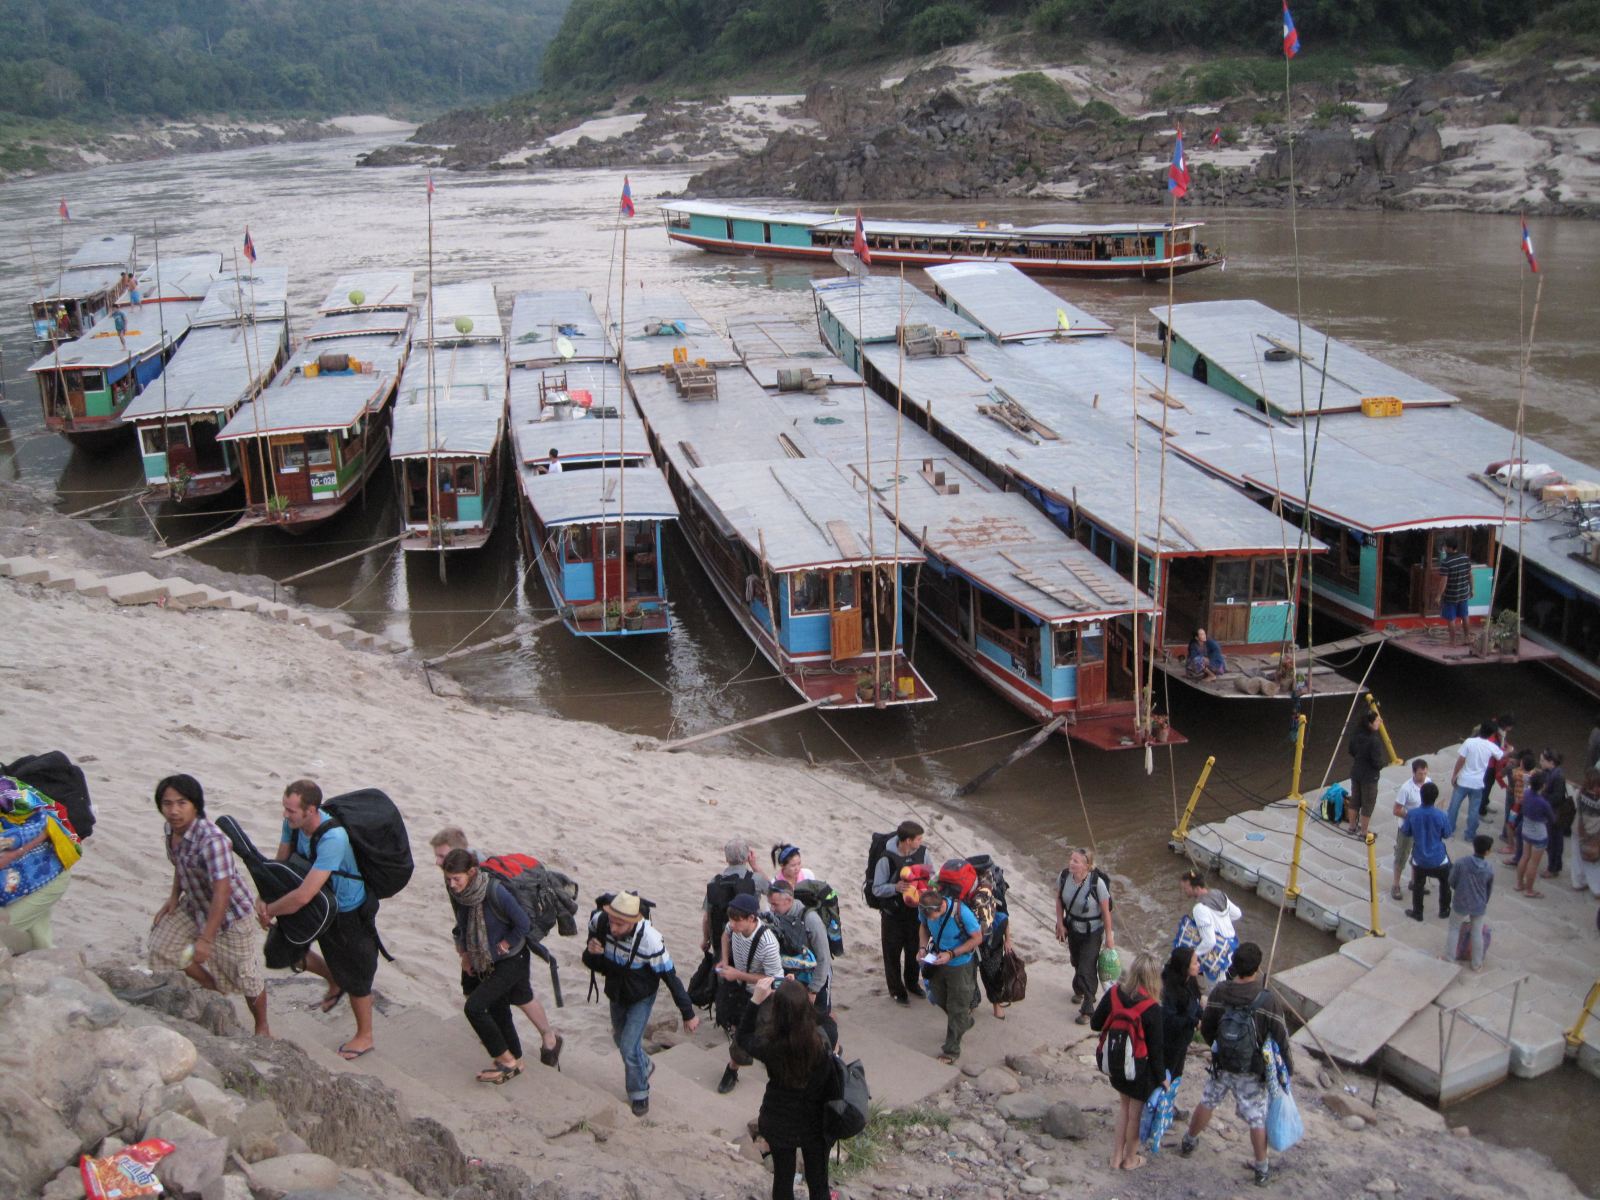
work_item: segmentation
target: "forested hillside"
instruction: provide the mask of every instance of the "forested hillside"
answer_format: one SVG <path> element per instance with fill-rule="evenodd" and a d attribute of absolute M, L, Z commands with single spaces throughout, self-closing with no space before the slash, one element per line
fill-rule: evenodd
<path fill-rule="evenodd" d="M 765 58 L 816 74 L 876 58 L 933 51 L 977 36 L 1022 35 L 1052 52 L 1067 52 L 1088 37 L 1115 40 L 1144 51 L 1240 49 L 1268 53 L 1278 44 L 1281 10 L 1276 0 L 582 0 L 570 8 L 546 56 L 545 87 L 555 92 L 661 79 L 710 82 L 744 74 Z M 1295 0 L 1290 5 L 1309 50 L 1385 51 L 1438 65 L 1541 23 L 1555 35 L 1600 29 L 1600 0 Z"/>
<path fill-rule="evenodd" d="M 379 110 L 424 112 L 525 91 L 538 84 L 541 58 L 570 0 L 94 0 L 0 0 L 0 113 L 85 120 L 136 117 L 169 119 L 212 114 L 313 116 Z"/>

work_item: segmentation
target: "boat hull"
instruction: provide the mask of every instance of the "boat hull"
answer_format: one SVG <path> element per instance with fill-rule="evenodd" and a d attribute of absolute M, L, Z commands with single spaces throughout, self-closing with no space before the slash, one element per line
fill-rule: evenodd
<path fill-rule="evenodd" d="M 129 438 L 132 427 L 117 416 L 103 419 L 77 419 L 70 422 L 52 418 L 45 421 L 46 428 L 63 436 L 73 445 L 90 453 L 101 454 L 109 452 L 124 444 Z"/>
<path fill-rule="evenodd" d="M 626 618 L 613 628 L 607 621 L 603 610 L 590 617 L 584 615 L 584 607 L 592 607 L 591 602 L 570 603 L 562 591 L 557 573 L 552 570 L 548 555 L 535 545 L 531 535 L 532 521 L 526 505 L 519 507 L 519 528 L 524 549 L 537 565 L 544 584 L 567 630 L 577 637 L 624 637 L 668 633 L 671 628 L 670 614 L 663 597 L 656 609 L 637 614 L 634 625 L 629 628 Z"/>

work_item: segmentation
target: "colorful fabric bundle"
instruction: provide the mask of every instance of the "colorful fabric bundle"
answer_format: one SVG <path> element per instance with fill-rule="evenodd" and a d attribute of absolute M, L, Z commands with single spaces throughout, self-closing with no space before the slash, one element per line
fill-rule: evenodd
<path fill-rule="evenodd" d="M 1239 943 L 1237 936 L 1225 940 L 1219 936 L 1212 950 L 1199 958 L 1201 972 L 1210 983 L 1215 984 L 1225 981 L 1235 951 Z M 1201 933 L 1192 916 L 1185 914 L 1180 920 L 1172 948 L 1189 947 L 1198 947 L 1201 940 Z"/>
<path fill-rule="evenodd" d="M 9 777 L 0 777 L 0 852 L 15 850 L 45 834 L 45 841 L 0 871 L 0 907 L 4 907 L 39 890 L 77 863 L 82 854 L 78 840 L 64 820 L 57 805 L 31 787 Z"/>

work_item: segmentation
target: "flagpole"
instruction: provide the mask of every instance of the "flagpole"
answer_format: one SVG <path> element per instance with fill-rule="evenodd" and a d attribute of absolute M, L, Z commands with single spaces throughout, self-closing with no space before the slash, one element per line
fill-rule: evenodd
<path fill-rule="evenodd" d="M 433 232 L 432 203 L 434 188 L 430 172 L 427 190 L 427 267 L 428 289 L 427 316 L 427 389 L 426 416 L 428 451 L 427 462 L 428 495 L 427 514 L 430 531 L 436 542 L 440 583 L 448 582 L 441 511 L 438 506 L 438 454 L 435 412 L 435 302 L 433 272 Z"/>

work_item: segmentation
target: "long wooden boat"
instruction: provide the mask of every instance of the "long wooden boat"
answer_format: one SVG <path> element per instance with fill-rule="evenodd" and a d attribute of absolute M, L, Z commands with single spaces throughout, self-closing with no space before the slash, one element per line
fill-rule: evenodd
<path fill-rule="evenodd" d="M 1182 420 L 1173 445 L 1182 454 L 1265 504 L 1275 504 L 1298 520 L 1309 506 L 1313 531 L 1334 549 L 1312 571 L 1317 608 L 1356 630 L 1384 630 L 1394 646 L 1448 667 L 1545 661 L 1591 689 L 1599 688 L 1600 569 L 1569 558 L 1582 544 L 1574 522 L 1522 522 L 1529 510 L 1555 517 L 1535 496 L 1509 494 L 1489 478 L 1489 468 L 1514 456 L 1513 433 L 1465 410 L 1455 396 L 1429 384 L 1252 300 L 1175 305 L 1172 314 L 1174 372 L 1229 400 L 1236 415 L 1203 431 Z M 1507 587 L 1494 595 L 1497 548 L 1513 556 L 1518 544 L 1536 585 L 1520 638 L 1514 631 L 1475 637 L 1470 645 L 1451 645 L 1439 613 L 1444 545 L 1454 540 L 1473 561 L 1468 625 L 1481 636 L 1499 611 L 1516 605 L 1514 558 L 1500 570 Z M 1547 463 L 1569 480 L 1598 479 L 1600 473 L 1529 439 L 1523 455 L 1532 462 Z M 1320 412 L 1315 478 L 1307 493 L 1301 429 Z"/>
<path fill-rule="evenodd" d="M 906 543 L 926 556 L 913 591 L 920 624 L 989 687 L 1019 710 L 1041 723 L 1064 717 L 1067 735 L 1100 749 L 1132 748 L 1143 744 L 1136 728 L 1136 682 L 1122 657 L 1107 655 L 1108 625 L 1119 627 L 1118 642 L 1131 642 L 1132 624 L 1140 621 L 1146 641 L 1154 630 L 1155 604 L 1017 494 L 1004 492 L 919 426 L 874 399 L 863 405 L 861 378 L 820 344 L 815 327 L 785 318 L 743 318 L 730 323 L 730 334 L 757 383 L 864 496 L 869 491 Z M 1165 741 L 1185 740 L 1168 729 Z"/>
<path fill-rule="evenodd" d="M 629 389 L 678 505 L 683 532 L 725 605 L 766 659 L 804 699 L 829 708 L 881 707 L 930 701 L 935 695 L 905 654 L 905 591 L 921 555 L 908 545 L 895 552 L 893 527 L 877 506 L 858 494 L 743 368 L 735 349 L 676 294 L 629 296 L 621 350 Z"/>
<path fill-rule="evenodd" d="M 509 414 L 517 474 L 521 536 L 568 631 L 580 637 L 608 637 L 668 633 L 672 614 L 667 602 L 665 526 L 677 519 L 677 507 L 662 472 L 655 466 L 643 424 L 625 415 L 624 384 L 601 321 L 585 292 L 569 291 L 520 292 L 512 308 L 513 354 L 519 365 L 511 374 Z"/>
<path fill-rule="evenodd" d="M 223 267 L 218 252 L 159 259 L 139 276 L 140 305 L 131 304 L 125 292 L 112 312 L 101 317 L 82 337 L 57 345 L 28 369 L 38 382 L 45 426 L 90 451 L 105 451 L 125 439 L 131 427 L 122 417 L 127 407 L 161 372 L 190 329 L 190 321 Z M 119 317 L 125 325 L 120 332 L 116 326 Z"/>
<path fill-rule="evenodd" d="M 898 391 L 907 413 L 998 485 L 1020 493 L 1121 576 L 1136 580 L 1157 602 L 1156 668 L 1187 684 L 1183 654 L 1195 629 L 1204 627 L 1236 660 L 1249 661 L 1252 673 L 1293 645 L 1297 604 L 1284 563 L 1298 533 L 1224 484 L 1174 456 L 1166 465 L 1163 510 L 1159 425 L 1113 414 L 1108 398 L 1127 394 L 1136 375 L 1146 402 L 1159 413 L 1160 364 L 1102 336 L 994 344 L 974 325 L 911 287 L 881 278 L 813 284 L 823 338 L 850 364 L 860 363 L 866 383 L 892 404 Z M 1294 687 L 1239 691 L 1240 674 L 1204 691 L 1217 696 L 1291 695 Z M 1300 682 L 1316 690 L 1342 690 L 1354 684 L 1328 672 Z M 1109 652 L 1132 658 L 1133 645 L 1120 643 Z M 1153 376 L 1155 395 L 1143 393 Z"/>
<path fill-rule="evenodd" d="M 255 264 L 245 274 L 228 276 L 214 282 L 190 321 L 189 332 L 158 381 L 135 398 L 124 411 L 123 420 L 136 426 L 147 495 L 184 508 L 209 504 L 241 487 L 243 473 L 236 447 L 217 438 L 231 417 L 263 389 L 281 367 L 288 353 L 287 268 Z"/>
<path fill-rule="evenodd" d="M 246 515 L 296 535 L 332 519 L 361 494 L 370 476 L 387 458 L 393 400 L 409 348 L 415 314 L 412 271 L 365 271 L 340 277 L 318 309 L 318 317 L 270 386 L 233 415 L 218 440 L 234 443 L 244 469 Z"/>
<path fill-rule="evenodd" d="M 126 289 L 127 277 L 135 270 L 137 245 L 135 236 L 126 232 L 96 236 L 86 241 L 61 268 L 59 276 L 49 283 L 38 286 L 29 305 L 34 341 L 52 345 L 82 337 L 102 317 L 109 313 L 113 305 Z"/>
<path fill-rule="evenodd" d="M 1081 278 L 1164 278 L 1222 264 L 1226 260 L 1196 238 L 1203 223 L 1046 224 L 1021 227 L 1000 223 L 953 224 L 895 220 L 863 220 L 864 235 L 874 264 L 926 267 L 959 262 L 1004 262 L 1030 273 Z M 671 241 L 718 253 L 830 261 L 834 252 L 853 248 L 855 215 L 779 211 L 685 199 L 661 205 L 667 234 Z"/>
<path fill-rule="evenodd" d="M 491 537 L 501 505 L 507 382 L 505 346 L 496 290 L 490 281 L 438 285 L 433 289 L 431 326 L 415 337 L 398 389 L 390 448 L 405 551 L 465 550 L 481 548 Z"/>

